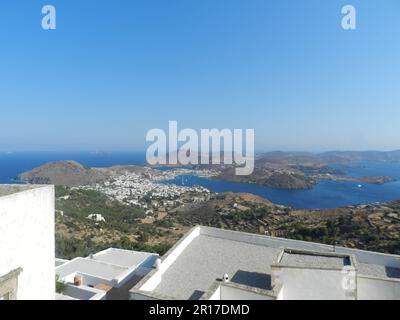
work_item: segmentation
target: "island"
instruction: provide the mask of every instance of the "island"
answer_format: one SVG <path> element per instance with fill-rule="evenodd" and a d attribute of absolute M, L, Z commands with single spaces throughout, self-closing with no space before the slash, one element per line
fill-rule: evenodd
<path fill-rule="evenodd" d="M 193 226 L 199 224 L 227 229 L 357 248 L 392 253 L 400 254 L 400 201 L 351 206 L 332 209 L 298 209 L 272 203 L 268 200 L 252 194 L 228 192 L 217 193 L 200 186 L 179 186 L 162 182 L 184 174 L 199 175 L 211 178 L 219 177 L 220 171 L 208 168 L 176 168 L 168 170 L 160 170 L 146 166 L 115 166 L 107 168 L 88 168 L 74 161 L 53 162 L 19 175 L 19 179 L 25 179 L 33 183 L 56 183 L 56 244 L 57 256 L 65 258 L 88 255 L 104 248 L 113 247 L 164 253 Z"/>

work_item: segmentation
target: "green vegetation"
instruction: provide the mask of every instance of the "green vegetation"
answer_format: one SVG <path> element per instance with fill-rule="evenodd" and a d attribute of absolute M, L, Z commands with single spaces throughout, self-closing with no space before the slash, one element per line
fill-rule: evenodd
<path fill-rule="evenodd" d="M 59 277 L 59 275 L 56 275 L 56 292 L 60 294 L 66 293 L 65 292 L 68 286 L 65 282 L 60 280 Z"/>
<path fill-rule="evenodd" d="M 89 190 L 72 190 L 67 187 L 57 186 L 56 191 L 56 209 L 63 214 L 56 217 L 57 230 L 56 235 L 56 253 L 57 257 L 69 259 L 79 256 L 87 256 L 93 253 L 112 247 L 133 250 L 153 252 L 164 254 L 173 244 L 180 235 L 173 233 L 174 223 L 167 219 L 162 220 L 151 223 L 143 223 L 142 219 L 146 217 L 143 210 L 112 199 L 100 192 Z M 98 222 L 87 219 L 89 214 L 100 214 L 105 218 L 105 222 Z"/>
<path fill-rule="evenodd" d="M 78 256 L 87 256 L 92 253 L 111 247 L 159 253 L 164 254 L 190 227 L 201 225 L 288 238 L 390 253 L 400 253 L 400 201 L 380 206 L 364 206 L 349 208 L 318 210 L 299 210 L 275 205 L 247 195 L 228 193 L 212 195 L 208 201 L 195 203 L 170 211 L 160 219 L 157 214 L 146 216 L 141 209 L 113 200 L 99 192 L 87 190 L 73 190 L 63 187 L 57 187 L 57 198 L 56 207 L 58 212 L 63 211 L 63 216 L 59 213 L 56 218 L 56 248 L 57 256 L 69 259 Z M 106 221 L 98 222 L 87 219 L 88 214 L 102 214 Z"/>
<path fill-rule="evenodd" d="M 108 228 L 123 232 L 131 232 L 135 231 L 132 227 L 141 219 L 145 217 L 145 214 L 143 210 L 111 199 L 105 194 L 91 190 L 73 190 L 63 187 L 57 187 L 56 192 L 57 197 L 69 196 L 69 200 L 61 199 L 57 200 L 57 209 L 61 211 L 66 215 L 74 218 L 82 223 L 87 223 L 85 220 L 89 214 L 100 214 L 105 218 Z"/>
<path fill-rule="evenodd" d="M 109 241 L 111 242 L 105 241 L 98 243 L 93 241 L 89 238 L 83 239 L 69 238 L 56 235 L 56 256 L 61 258 L 70 259 L 79 256 L 87 256 L 91 254 L 111 247 L 124 249 L 150 252 L 154 252 L 162 255 L 169 250 L 172 245 L 171 243 L 149 245 L 143 242 L 136 241 L 132 241 L 126 236 L 121 237 L 119 240 Z"/>
<path fill-rule="evenodd" d="M 101 214 L 106 217 L 114 221 L 132 221 L 138 218 L 143 218 L 144 214 L 143 210 L 127 205 L 115 200 L 113 200 L 104 194 L 93 190 L 71 190 L 69 193 L 69 200 L 59 200 L 58 209 L 71 216 L 84 218 L 93 213 Z M 62 192 L 60 193 L 66 195 Z"/>

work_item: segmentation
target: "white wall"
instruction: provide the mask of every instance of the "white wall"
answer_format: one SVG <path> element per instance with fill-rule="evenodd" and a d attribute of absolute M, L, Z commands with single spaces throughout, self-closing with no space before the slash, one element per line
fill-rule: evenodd
<path fill-rule="evenodd" d="M 209 300 L 221 300 L 221 286 L 218 286 L 218 287 L 215 291 L 210 297 Z"/>
<path fill-rule="evenodd" d="M 112 286 L 113 284 L 113 282 L 110 278 L 109 280 L 99 277 L 83 273 L 78 273 L 80 272 L 76 273 L 81 276 L 82 282 L 81 284 L 85 286 L 95 286 L 99 284 L 104 284 Z"/>
<path fill-rule="evenodd" d="M 6 196 L 0 197 L 0 276 L 6 274 L 10 271 L 20 267 L 23 269 L 18 279 L 18 286 L 17 299 L 55 299 L 55 244 L 54 233 L 55 235 L 54 218 L 55 213 L 54 206 L 55 203 L 53 186 L 44 186 Z"/>
<path fill-rule="evenodd" d="M 270 296 L 259 294 L 256 293 L 251 291 L 233 287 L 221 285 L 220 288 L 220 300 L 275 300 L 275 298 Z"/>
<path fill-rule="evenodd" d="M 400 280 L 387 280 L 371 278 L 360 276 L 357 279 L 357 291 L 359 300 L 400 300 Z"/>
<path fill-rule="evenodd" d="M 277 290 L 277 295 L 276 300 L 284 300 L 284 289 L 285 288 L 281 287 Z"/>
<path fill-rule="evenodd" d="M 78 287 L 70 284 L 68 284 L 67 288 L 63 294 L 74 298 L 80 300 L 105 300 L 106 292 L 98 289 L 85 286 Z"/>
<path fill-rule="evenodd" d="M 209 297 L 208 300 L 276 300 L 276 299 L 271 290 L 270 295 L 265 294 L 260 290 L 253 288 L 243 286 L 233 283 L 221 283 Z"/>
<path fill-rule="evenodd" d="M 343 275 L 340 270 L 325 270 L 301 268 L 285 268 L 283 267 L 279 270 L 273 270 L 275 280 L 282 284 L 283 288 L 282 295 L 278 299 L 291 300 L 338 300 L 353 299 L 356 297 L 350 297 L 346 296 L 346 292 L 342 286 Z"/>

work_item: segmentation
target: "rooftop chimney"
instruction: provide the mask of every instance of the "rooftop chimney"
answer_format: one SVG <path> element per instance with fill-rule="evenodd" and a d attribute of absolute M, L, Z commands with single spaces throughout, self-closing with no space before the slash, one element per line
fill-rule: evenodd
<path fill-rule="evenodd" d="M 162 259 L 158 258 L 155 260 L 154 267 L 157 269 L 155 270 L 159 270 L 160 264 L 161 264 L 161 260 Z"/>
<path fill-rule="evenodd" d="M 222 279 L 224 283 L 225 282 L 229 282 L 229 275 L 228 274 L 224 274 Z"/>
<path fill-rule="evenodd" d="M 74 278 L 74 285 L 77 286 L 81 286 L 82 284 L 82 277 L 77 275 L 75 275 Z"/>

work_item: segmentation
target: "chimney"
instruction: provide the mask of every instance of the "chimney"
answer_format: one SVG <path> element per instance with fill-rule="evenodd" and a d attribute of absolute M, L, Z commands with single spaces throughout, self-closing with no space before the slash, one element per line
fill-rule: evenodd
<path fill-rule="evenodd" d="M 154 266 L 156 269 L 157 270 L 159 270 L 161 263 L 161 259 L 159 258 L 158 257 L 155 261 Z"/>
<path fill-rule="evenodd" d="M 82 277 L 77 275 L 75 275 L 74 278 L 74 285 L 77 286 L 81 286 L 82 284 Z"/>
<path fill-rule="evenodd" d="M 224 274 L 222 279 L 224 283 L 225 282 L 229 282 L 229 275 L 228 274 Z"/>

